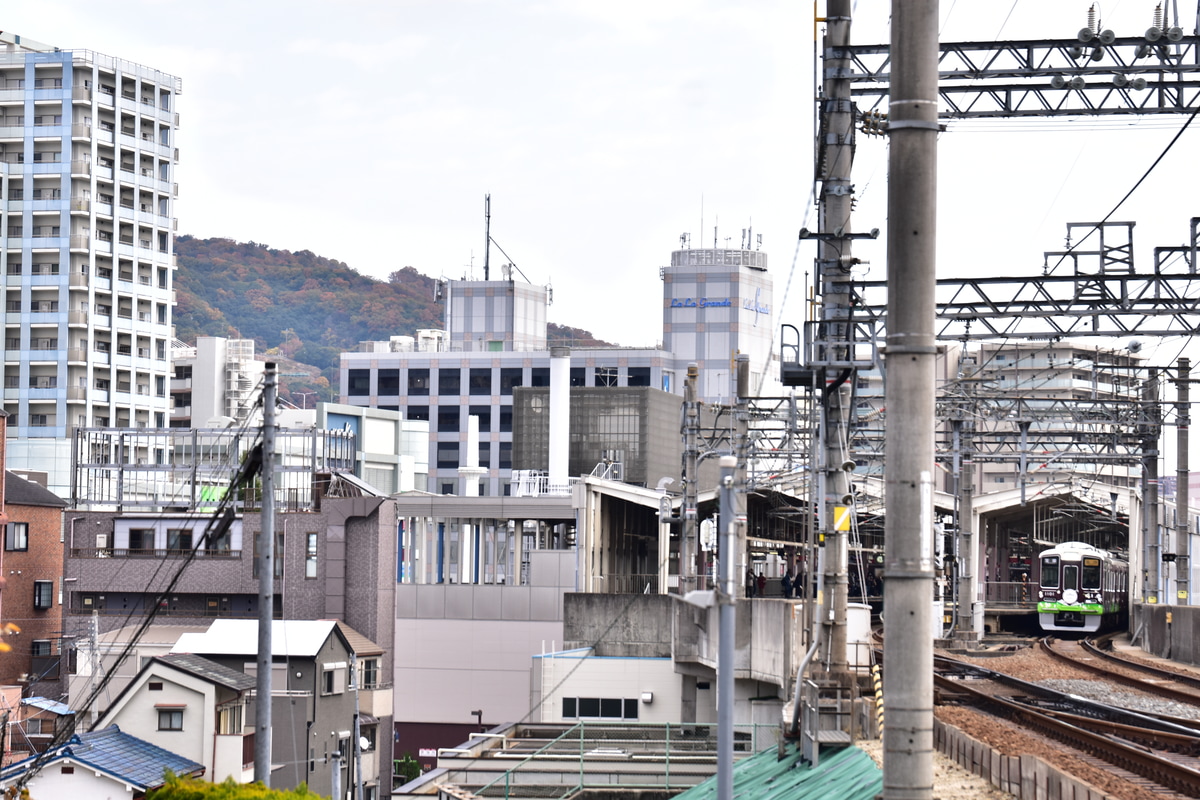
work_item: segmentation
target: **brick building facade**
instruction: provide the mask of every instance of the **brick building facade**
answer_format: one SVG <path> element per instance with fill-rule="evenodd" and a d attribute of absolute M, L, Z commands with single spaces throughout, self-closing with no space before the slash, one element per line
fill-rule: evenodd
<path fill-rule="evenodd" d="M 18 684 L 28 688 L 27 695 L 39 695 L 55 699 L 64 697 L 66 670 L 61 668 L 63 617 L 60 599 L 63 587 L 63 511 L 67 503 L 42 486 L 5 470 L 4 474 L 6 522 L 0 564 L 3 583 L 0 587 L 0 625 L 4 626 L 3 640 L 12 649 L 0 653 L 0 684 Z"/>

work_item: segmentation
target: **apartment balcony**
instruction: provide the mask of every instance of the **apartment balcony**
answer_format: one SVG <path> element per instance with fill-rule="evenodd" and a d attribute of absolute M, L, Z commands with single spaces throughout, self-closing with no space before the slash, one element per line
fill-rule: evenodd
<path fill-rule="evenodd" d="M 17 126 L 0 126 L 0 139 L 5 139 L 15 141 L 19 141 L 23 140 L 24 131 L 23 127 Z"/>
<path fill-rule="evenodd" d="M 90 139 L 92 136 L 92 127 L 89 125 L 76 123 L 71 126 L 72 136 L 73 139 Z"/>
<path fill-rule="evenodd" d="M 72 101 L 78 103 L 90 103 L 93 97 L 93 93 L 91 89 L 83 86 L 74 86 L 72 90 Z"/>
<path fill-rule="evenodd" d="M 68 326 L 80 326 L 87 327 L 89 320 L 87 311 L 78 310 L 80 311 L 68 311 Z"/>
<path fill-rule="evenodd" d="M 70 198 L 70 211 L 73 213 L 89 213 L 92 205 L 90 199 L 79 196 Z"/>
<path fill-rule="evenodd" d="M 69 275 L 69 286 L 72 288 L 87 288 L 89 285 L 89 276 L 83 273 L 75 272 Z"/>
<path fill-rule="evenodd" d="M 84 348 L 68 348 L 67 353 L 67 358 L 68 362 L 85 363 L 88 361 L 88 351 Z"/>
<path fill-rule="evenodd" d="M 87 391 L 86 387 L 76 386 L 68 386 L 66 390 L 66 400 L 69 402 L 84 402 L 87 398 Z"/>

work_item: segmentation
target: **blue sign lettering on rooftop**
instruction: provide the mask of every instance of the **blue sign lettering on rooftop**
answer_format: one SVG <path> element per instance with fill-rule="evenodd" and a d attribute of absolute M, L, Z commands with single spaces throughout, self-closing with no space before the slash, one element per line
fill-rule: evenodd
<path fill-rule="evenodd" d="M 670 308 L 695 308 L 718 307 L 732 307 L 732 301 L 728 298 L 719 299 L 713 298 L 671 298 Z"/>

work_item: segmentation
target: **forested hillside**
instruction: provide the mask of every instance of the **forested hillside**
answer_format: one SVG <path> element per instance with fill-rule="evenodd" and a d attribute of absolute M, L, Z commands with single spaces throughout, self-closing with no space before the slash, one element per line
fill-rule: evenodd
<path fill-rule="evenodd" d="M 192 344 L 199 335 L 254 339 L 257 353 L 270 352 L 317 368 L 329 383 L 335 384 L 339 353 L 367 340 L 385 340 L 394 335 L 412 335 L 417 328 L 442 328 L 444 310 L 434 299 L 434 279 L 408 267 L 393 271 L 386 282 L 361 275 L 343 263 L 305 251 L 276 250 L 260 243 L 181 236 L 176 241 L 178 268 L 175 281 L 177 304 L 173 314 L 177 338 Z M 584 330 L 550 324 L 548 334 L 552 341 L 570 340 L 577 344 L 606 345 Z M 331 396 L 331 389 L 321 380 L 315 386 L 326 400 Z"/>

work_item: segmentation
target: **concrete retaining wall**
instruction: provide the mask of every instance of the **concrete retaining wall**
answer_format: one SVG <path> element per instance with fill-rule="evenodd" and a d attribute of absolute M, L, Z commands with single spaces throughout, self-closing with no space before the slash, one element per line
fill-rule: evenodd
<path fill-rule="evenodd" d="M 1055 767 L 1032 755 L 1006 756 L 968 735 L 958 728 L 934 719 L 934 746 L 965 769 L 988 780 L 992 785 L 1023 800 L 1106 800 L 1107 794 L 1093 786 L 1061 772 Z"/>

